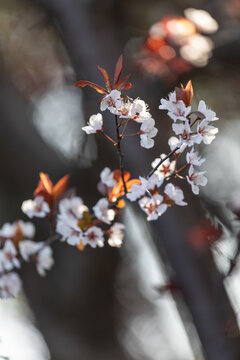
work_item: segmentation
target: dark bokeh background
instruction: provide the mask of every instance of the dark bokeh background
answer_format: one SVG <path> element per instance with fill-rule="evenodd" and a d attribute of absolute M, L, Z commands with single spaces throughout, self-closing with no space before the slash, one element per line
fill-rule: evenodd
<path fill-rule="evenodd" d="M 236 268 L 234 279 L 225 280 L 213 257 L 214 253 L 206 246 L 195 247 L 187 241 L 190 230 L 200 223 L 208 210 L 219 216 L 225 224 L 231 222 L 225 207 L 240 190 L 239 172 L 240 149 L 239 145 L 240 43 L 240 4 L 238 0 L 226 1 L 194 1 L 194 7 L 207 10 L 218 22 L 219 30 L 210 36 L 214 45 L 204 66 L 175 64 L 173 68 L 154 55 L 142 53 L 149 28 L 167 15 L 184 16 L 184 9 L 193 6 L 192 1 L 148 1 L 35 0 L 0 0 L 0 156 L 1 166 L 0 187 L 1 203 L 0 207 L 1 223 L 24 217 L 20 209 L 22 200 L 30 198 L 38 180 L 39 170 L 48 173 L 55 182 L 67 172 L 71 175 L 70 183 L 89 206 L 94 205 L 99 196 L 96 189 L 99 173 L 105 165 L 115 169 L 119 161 L 111 146 L 99 137 L 86 137 L 80 129 L 91 115 L 98 112 L 99 95 L 90 89 L 77 89 L 72 86 L 76 80 L 85 79 L 99 83 L 102 81 L 97 68 L 98 63 L 112 73 L 118 56 L 124 53 L 124 73 L 131 73 L 133 86 L 128 95 L 141 97 L 148 103 L 159 130 L 156 146 L 150 150 L 140 148 L 137 140 L 132 139 L 124 145 L 125 167 L 135 176 L 148 174 L 151 161 L 161 153 L 168 151 L 167 139 L 171 136 L 171 125 L 166 115 L 158 110 L 159 100 L 181 82 L 186 83 L 191 77 L 195 92 L 195 106 L 201 98 L 219 115 L 219 139 L 205 151 L 209 183 L 201 199 L 193 195 L 188 185 L 182 185 L 189 207 L 173 208 L 156 223 L 145 225 L 145 216 L 132 206 L 127 209 L 128 228 L 122 250 L 107 247 L 95 250 L 87 248 L 83 253 L 63 244 L 54 244 L 56 264 L 45 280 L 39 278 L 31 266 L 26 266 L 22 272 L 28 301 L 54 360 L 137 359 L 187 360 L 193 359 L 240 360 L 240 340 L 238 326 L 239 297 Z M 172 279 L 178 283 L 178 290 L 168 294 L 159 293 L 156 288 Z M 37 221 L 39 240 L 47 237 L 47 227 Z M 111 116 L 106 114 L 106 129 L 111 134 L 114 130 Z M 235 228 L 230 224 L 228 238 L 234 239 Z"/>

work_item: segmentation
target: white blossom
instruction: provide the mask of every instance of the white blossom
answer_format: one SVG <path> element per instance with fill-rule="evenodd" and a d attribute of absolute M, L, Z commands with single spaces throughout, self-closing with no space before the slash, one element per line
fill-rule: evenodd
<path fill-rule="evenodd" d="M 194 148 L 192 148 L 191 151 L 186 154 L 186 157 L 187 163 L 195 166 L 201 166 L 204 161 L 206 160 L 205 158 L 201 158 L 198 154 L 199 153 L 195 152 Z"/>
<path fill-rule="evenodd" d="M 107 186 L 107 187 L 112 188 L 112 187 L 116 186 L 116 180 L 114 178 L 114 173 L 107 167 L 105 167 L 100 174 L 101 182 Z"/>
<path fill-rule="evenodd" d="M 154 127 L 155 123 L 154 119 L 152 118 L 148 119 L 150 120 L 144 120 L 140 128 L 140 131 L 139 131 L 141 142 L 140 141 L 141 146 L 148 149 L 153 147 L 154 145 L 154 140 L 151 138 L 155 137 L 158 131 L 158 129 Z"/>
<path fill-rule="evenodd" d="M 96 248 L 97 246 L 102 247 L 104 246 L 104 237 L 103 232 L 100 228 L 96 226 L 92 226 L 85 232 L 83 237 L 82 240 L 83 245 L 85 245 L 89 244 L 91 247 Z"/>
<path fill-rule="evenodd" d="M 21 208 L 24 213 L 30 218 L 36 217 L 40 217 L 41 218 L 46 216 L 50 211 L 49 205 L 48 204 L 44 199 L 42 196 L 38 196 L 32 200 L 27 200 L 23 202 Z"/>
<path fill-rule="evenodd" d="M 2 268 L 7 271 L 9 271 L 13 269 L 14 268 L 20 268 L 20 262 L 18 258 L 17 257 L 17 252 L 16 248 L 14 244 L 11 240 L 6 240 L 5 242 L 2 250 L 0 250 L 2 254 L 1 257 L 1 268 Z"/>
<path fill-rule="evenodd" d="M 110 235 L 108 240 L 108 244 L 112 247 L 121 247 L 123 238 L 124 236 L 123 229 L 125 228 L 124 224 L 116 222 L 115 222 L 113 226 L 110 228 L 109 233 Z"/>
<path fill-rule="evenodd" d="M 93 208 L 94 213 L 97 218 L 108 224 L 114 219 L 115 215 L 115 211 L 111 209 L 108 208 L 109 204 L 107 200 L 105 198 L 101 198 Z"/>
<path fill-rule="evenodd" d="M 53 253 L 52 248 L 49 246 L 44 246 L 38 253 L 36 259 L 36 265 L 37 271 L 41 277 L 46 275 L 46 270 L 50 270 L 54 264 Z M 42 246 L 42 243 L 39 243 L 39 246 Z"/>
<path fill-rule="evenodd" d="M 176 147 L 179 147 L 179 149 L 174 152 L 177 154 L 182 153 L 185 149 L 187 146 L 187 144 L 185 143 L 181 143 L 183 142 L 176 137 L 173 136 L 169 138 L 168 143 L 169 146 L 171 151 L 175 150 Z"/>
<path fill-rule="evenodd" d="M 131 187 L 130 191 L 126 194 L 127 198 L 131 201 L 135 201 L 145 194 L 147 188 L 148 182 L 146 179 L 140 177 L 141 183 L 142 184 L 133 184 Z"/>
<path fill-rule="evenodd" d="M 143 211 L 148 215 L 147 219 L 148 221 L 157 220 L 159 216 L 163 214 L 167 209 L 167 204 L 162 203 L 163 199 L 164 198 L 160 195 L 154 195 L 150 198 L 148 197 L 144 197 L 138 201 L 139 204 Z"/>
<path fill-rule="evenodd" d="M 89 211 L 89 210 L 86 205 L 84 205 L 83 201 L 80 197 L 74 196 L 75 197 L 67 198 L 66 198 L 60 201 L 59 206 L 60 215 L 62 219 L 65 217 L 72 217 L 78 219 L 82 219 L 83 217 L 83 213 Z"/>
<path fill-rule="evenodd" d="M 172 124 L 172 128 L 176 135 L 180 135 L 181 141 L 185 143 L 190 147 L 193 146 L 194 142 L 196 142 L 196 137 L 199 135 L 194 135 L 191 130 L 190 126 L 188 122 L 183 123 L 178 124 L 176 123 Z"/>
<path fill-rule="evenodd" d="M 199 143 L 198 144 L 202 141 L 207 145 L 212 143 L 211 142 L 215 139 L 217 132 L 218 134 L 218 128 L 217 128 L 213 126 L 209 125 L 208 120 L 204 119 L 199 123 L 197 127 L 197 131 L 198 135 L 196 135 L 197 138 L 195 142 Z"/>
<path fill-rule="evenodd" d="M 70 245 L 74 246 L 79 244 L 82 238 L 82 231 L 80 227 L 78 225 L 78 220 L 71 216 L 67 217 L 58 216 L 57 221 L 56 228 L 56 232 L 62 235 L 61 241 L 65 241 Z"/>
<path fill-rule="evenodd" d="M 105 111 L 107 109 L 111 112 L 115 113 L 117 110 L 117 109 L 121 107 L 122 103 L 121 96 L 121 92 L 115 89 L 108 93 L 110 94 L 105 95 L 101 101 L 100 105 L 100 109 L 101 111 Z"/>
<path fill-rule="evenodd" d="M 201 100 L 200 101 L 198 107 L 198 111 L 204 115 L 204 119 L 206 119 L 208 121 L 215 121 L 219 119 L 216 117 L 216 113 L 210 109 L 208 108 L 207 107 L 205 101 Z"/>
<path fill-rule="evenodd" d="M 151 115 L 147 109 L 147 107 L 146 103 L 142 100 L 138 98 L 134 100 L 132 106 L 131 114 L 135 121 L 141 123 L 145 120 L 149 120 L 151 117 Z"/>
<path fill-rule="evenodd" d="M 206 185 L 208 180 L 207 179 L 204 175 L 205 173 L 205 171 L 201 172 L 195 172 L 193 166 L 191 165 L 189 169 L 189 175 L 187 176 L 187 180 L 191 185 L 193 193 L 197 195 L 199 194 L 199 186 L 204 186 Z"/>
<path fill-rule="evenodd" d="M 186 121 L 187 117 L 189 114 L 191 110 L 191 106 L 186 107 L 186 106 L 182 100 L 177 100 L 176 97 L 176 92 L 175 91 L 171 93 L 170 93 L 168 97 L 168 100 L 164 99 L 161 99 L 161 104 L 159 107 L 160 110 L 168 110 L 168 116 L 175 122 L 178 120 Z"/>
<path fill-rule="evenodd" d="M 183 201 L 184 197 L 183 191 L 177 187 L 172 184 L 173 183 L 168 183 L 165 187 L 164 193 L 172 200 L 174 201 L 174 203 L 180 206 L 184 206 L 188 204 L 187 203 Z"/>
<path fill-rule="evenodd" d="M 102 129 L 103 123 L 103 119 L 101 114 L 99 113 L 95 115 L 92 115 L 89 119 L 88 125 L 84 127 L 82 127 L 83 132 L 84 131 L 88 134 L 93 134 L 101 131 Z"/>
<path fill-rule="evenodd" d="M 53 252 L 50 246 L 46 245 L 42 242 L 37 243 L 33 241 L 27 240 L 19 242 L 19 250 L 22 257 L 25 261 L 30 261 L 32 256 L 34 256 L 32 260 L 36 262 L 37 273 L 38 272 L 40 276 L 45 276 L 46 274 L 46 270 L 50 270 L 52 267 L 54 263 L 53 254 Z"/>
<path fill-rule="evenodd" d="M 20 278 L 18 274 L 14 272 L 12 272 L 8 274 L 4 274 L 0 276 L 0 298 L 5 299 L 11 298 L 15 297 L 19 295 L 22 289 L 22 283 Z"/>
<path fill-rule="evenodd" d="M 170 161 L 170 160 L 168 157 L 158 168 L 158 169 L 153 173 L 157 175 L 159 179 L 164 179 L 164 178 L 169 176 L 170 175 L 174 172 L 175 168 L 176 161 Z M 165 158 L 167 156 L 164 153 L 160 155 L 160 157 L 155 159 L 151 164 L 152 167 L 155 168 L 161 160 Z"/>

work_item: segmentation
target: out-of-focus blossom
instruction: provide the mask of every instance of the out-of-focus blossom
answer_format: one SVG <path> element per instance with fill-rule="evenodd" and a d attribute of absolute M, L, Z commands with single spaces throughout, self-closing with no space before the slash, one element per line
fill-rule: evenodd
<path fill-rule="evenodd" d="M 217 22 L 207 11 L 198 9 L 190 8 L 188 8 L 184 10 L 184 14 L 188 20 L 195 24 L 196 27 L 201 31 L 205 33 L 210 34 L 215 33 L 218 29 L 218 24 Z"/>
<path fill-rule="evenodd" d="M 0 298 L 5 299 L 11 298 L 15 297 L 19 295 L 22 289 L 22 282 L 18 274 L 14 272 L 10 272 L 9 274 L 4 274 L 0 276 Z"/>
<path fill-rule="evenodd" d="M 109 205 L 108 201 L 104 198 L 101 198 L 93 208 L 94 213 L 97 218 L 102 221 L 108 224 L 110 224 L 113 219 L 114 219 L 115 215 L 115 211 L 111 209 L 109 209 Z"/>
<path fill-rule="evenodd" d="M 162 196 L 157 194 L 158 195 L 154 195 L 150 198 L 148 197 L 144 197 L 138 201 L 139 204 L 142 210 L 148 215 L 147 218 L 148 221 L 157 220 L 159 216 L 160 216 L 166 211 L 168 206 L 165 204 L 161 202 L 163 202 L 163 198 Z"/>
<path fill-rule="evenodd" d="M 204 36 L 200 34 L 194 34 L 188 38 L 187 43 L 180 48 L 180 53 L 183 58 L 191 63 L 195 66 L 200 67 L 205 66 L 208 62 L 208 61 L 211 56 L 214 45 L 213 41 L 208 37 Z"/>
<path fill-rule="evenodd" d="M 148 182 L 145 178 L 141 178 L 140 176 L 140 179 L 141 183 L 139 184 L 134 184 L 132 185 L 130 191 L 126 194 L 127 198 L 131 201 L 135 201 L 141 197 L 145 194 L 147 188 Z"/>
<path fill-rule="evenodd" d="M 60 216 L 63 220 L 66 217 L 72 217 L 78 219 L 82 219 L 83 215 L 83 213 L 88 211 L 89 210 L 87 206 L 85 205 L 84 205 L 83 201 L 80 197 L 74 196 L 75 197 L 67 198 L 66 198 L 60 201 L 59 206 Z"/>
<path fill-rule="evenodd" d="M 176 204 L 180 206 L 184 206 L 188 204 L 187 203 L 183 201 L 184 197 L 183 191 L 177 187 L 172 184 L 173 183 L 168 183 L 165 187 L 164 193 Z"/>
<path fill-rule="evenodd" d="M 96 248 L 97 246 L 99 247 L 103 247 L 104 245 L 104 239 L 103 232 L 100 227 L 95 226 L 91 226 L 84 234 L 82 241 L 83 245 L 85 245 L 89 244 L 91 247 Z"/>
<path fill-rule="evenodd" d="M 116 222 L 115 222 L 111 228 L 109 230 L 109 235 L 108 244 L 112 247 L 121 247 L 122 243 L 122 242 L 124 235 L 123 231 L 125 227 L 124 224 Z"/>
<path fill-rule="evenodd" d="M 107 167 L 105 167 L 100 174 L 101 182 L 107 186 L 107 187 L 111 188 L 117 185 L 115 178 L 114 180 L 114 173 Z"/>
<path fill-rule="evenodd" d="M 54 263 L 53 254 L 53 252 L 50 246 L 45 245 L 42 242 L 38 243 L 32 241 L 26 240 L 19 243 L 19 250 L 22 257 L 25 261 L 29 261 L 32 260 L 37 263 L 36 264 L 37 271 L 41 276 L 45 276 L 46 274 L 46 270 L 50 270 L 52 267 Z"/>
<path fill-rule="evenodd" d="M 101 114 L 99 113 L 95 115 L 92 115 L 89 119 L 88 125 L 84 127 L 82 127 L 82 130 L 86 132 L 88 134 L 93 134 L 99 132 L 101 132 L 103 124 L 103 119 Z"/>
<path fill-rule="evenodd" d="M 66 217 L 64 218 L 58 217 L 57 222 L 56 228 L 56 232 L 60 234 L 62 236 L 61 241 L 65 241 L 70 245 L 74 246 L 79 244 L 82 238 L 82 231 L 80 227 L 78 225 L 78 220 L 72 217 Z"/>
<path fill-rule="evenodd" d="M 0 251 L 2 254 L 0 258 L 1 263 L 0 267 L 5 270 L 7 271 L 11 271 L 14 268 L 20 268 L 20 262 L 18 258 L 17 257 L 17 252 L 16 248 L 14 244 L 11 240 L 6 240 L 4 244 L 2 251 L 1 249 Z"/>
<path fill-rule="evenodd" d="M 195 195 L 198 195 L 199 193 L 199 186 L 204 186 L 206 185 L 208 180 L 207 179 L 204 175 L 205 173 L 205 171 L 201 172 L 195 172 L 195 171 L 192 165 L 191 165 L 189 169 L 189 174 L 187 177 L 187 181 L 191 184 L 192 190 Z"/>
<path fill-rule="evenodd" d="M 205 158 L 201 158 L 198 154 L 199 153 L 195 151 L 193 147 L 191 150 L 191 151 L 186 154 L 186 159 L 188 164 L 196 166 L 201 166 L 203 162 L 205 162 L 206 159 Z"/>
<path fill-rule="evenodd" d="M 40 217 L 41 218 L 46 216 L 50 211 L 50 209 L 48 203 L 44 201 L 44 200 L 43 196 L 38 196 L 32 200 L 30 199 L 23 202 L 21 208 L 24 213 L 30 218 L 36 217 Z"/>
<path fill-rule="evenodd" d="M 155 137 L 158 131 L 158 129 L 154 127 L 155 123 L 154 119 L 152 118 L 148 119 L 150 120 L 144 120 L 140 128 L 140 130 L 139 132 L 141 141 L 140 142 L 142 147 L 146 148 L 148 149 L 153 147 L 154 145 L 154 140 L 151 138 Z"/>

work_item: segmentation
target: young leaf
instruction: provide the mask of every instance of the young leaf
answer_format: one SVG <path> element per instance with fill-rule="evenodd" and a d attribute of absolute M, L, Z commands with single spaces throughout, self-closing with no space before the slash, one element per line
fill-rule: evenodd
<path fill-rule="evenodd" d="M 73 85 L 75 86 L 79 86 L 82 87 L 89 86 L 91 87 L 99 93 L 102 94 L 108 94 L 108 91 L 102 87 L 94 83 L 87 81 L 81 80 L 77 82 Z"/>
<path fill-rule="evenodd" d="M 109 76 L 106 70 L 99 66 L 98 65 L 98 69 L 99 69 L 101 73 L 105 83 L 108 90 L 111 91 L 112 89 L 112 87 Z"/>
<path fill-rule="evenodd" d="M 121 54 L 116 64 L 114 76 L 114 87 L 115 87 L 119 80 L 121 75 L 123 63 L 123 57 Z"/>

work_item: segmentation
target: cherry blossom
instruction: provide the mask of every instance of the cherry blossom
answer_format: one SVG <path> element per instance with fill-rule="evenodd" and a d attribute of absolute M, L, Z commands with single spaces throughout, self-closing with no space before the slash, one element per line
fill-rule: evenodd
<path fill-rule="evenodd" d="M 176 154 L 180 154 L 184 151 L 187 146 L 187 144 L 186 143 L 182 143 L 182 141 L 177 138 L 178 137 L 173 136 L 169 138 L 168 143 L 169 146 L 171 151 L 174 151 L 176 147 L 179 147 L 179 149 L 175 151 Z"/>
<path fill-rule="evenodd" d="M 185 121 L 191 110 L 191 106 L 186 106 L 182 100 L 177 100 L 176 97 L 176 93 L 175 91 L 171 93 L 170 93 L 168 97 L 168 100 L 164 99 L 161 99 L 161 104 L 159 107 L 160 110 L 168 110 L 168 115 L 175 123 L 177 120 L 181 120 Z"/>
<path fill-rule="evenodd" d="M 107 109 L 111 112 L 115 113 L 117 107 L 117 109 L 121 107 L 122 103 L 121 96 L 121 92 L 115 89 L 108 93 L 110 94 L 105 95 L 101 101 L 100 105 L 100 109 L 101 111 L 105 111 Z"/>
<path fill-rule="evenodd" d="M 18 258 L 17 257 L 17 252 L 16 248 L 14 244 L 11 240 L 6 240 L 4 244 L 2 251 L 1 249 L 0 252 L 2 253 L 1 260 L 1 268 L 2 268 L 7 271 L 9 271 L 13 269 L 14 267 L 16 268 L 20 268 L 20 262 Z"/>
<path fill-rule="evenodd" d="M 163 198 L 161 195 L 157 194 L 158 195 L 154 195 L 150 198 L 148 197 L 144 197 L 138 201 L 139 204 L 143 211 L 148 215 L 147 219 L 148 221 L 157 220 L 159 216 L 160 216 L 166 211 L 168 206 L 166 206 L 168 205 L 163 203 Z"/>
<path fill-rule="evenodd" d="M 78 225 L 78 220 L 71 216 L 67 217 L 64 217 L 58 216 L 56 228 L 56 232 L 61 235 L 62 235 L 61 240 L 61 241 L 65 241 L 70 245 L 74 246 L 79 244 L 82 238 L 82 231 Z"/>
<path fill-rule="evenodd" d="M 111 228 L 110 228 L 108 233 L 109 233 L 110 237 L 109 235 L 108 244 L 112 247 L 121 247 L 123 238 L 124 236 L 123 229 L 125 229 L 125 228 L 124 224 L 116 222 L 115 222 Z"/>
<path fill-rule="evenodd" d="M 80 197 L 76 196 L 70 198 L 66 198 L 60 201 L 59 206 L 60 215 L 59 215 L 63 220 L 65 216 L 66 217 L 72 217 L 78 219 L 82 219 L 83 217 L 83 213 L 89 211 L 88 207 L 85 205 L 84 205 L 83 201 Z"/>
<path fill-rule="evenodd" d="M 0 298 L 5 299 L 11 298 L 15 297 L 19 295 L 22 289 L 22 282 L 19 276 L 16 272 L 12 272 L 10 273 L 1 275 L 0 278 Z"/>
<path fill-rule="evenodd" d="M 201 172 L 195 172 L 193 166 L 191 165 L 189 169 L 189 175 L 187 176 L 187 180 L 191 185 L 193 193 L 197 195 L 199 194 L 199 186 L 204 186 L 206 185 L 208 180 L 207 179 L 204 175 L 205 173 L 205 171 Z"/>
<path fill-rule="evenodd" d="M 37 271 L 41 277 L 46 275 L 46 270 L 50 270 L 54 264 L 53 253 L 52 248 L 49 246 L 44 246 L 42 250 L 39 251 L 36 257 L 36 265 Z M 39 246 L 42 246 L 42 243 L 39 243 Z"/>
<path fill-rule="evenodd" d="M 110 224 L 112 220 L 114 220 L 115 215 L 115 211 L 111 209 L 107 208 L 109 207 L 109 205 L 108 201 L 104 198 L 101 198 L 93 208 L 94 213 L 97 218 L 108 224 Z"/>
<path fill-rule="evenodd" d="M 211 144 L 211 142 L 215 139 L 217 132 L 218 134 L 218 130 L 216 127 L 209 125 L 209 124 L 208 120 L 205 119 L 199 123 L 197 127 L 197 133 L 198 133 L 196 141 L 198 144 L 202 141 L 207 145 Z"/>
<path fill-rule="evenodd" d="M 139 177 L 141 181 L 141 184 L 134 184 L 132 185 L 130 191 L 126 194 L 127 198 L 131 201 L 135 201 L 144 195 L 147 189 L 148 184 L 148 180 L 144 178 L 140 177 Z"/>
<path fill-rule="evenodd" d="M 188 204 L 187 203 L 183 201 L 184 195 L 182 190 L 175 186 L 171 183 L 168 183 L 165 187 L 164 193 L 176 204 L 180 206 L 184 206 Z"/>
<path fill-rule="evenodd" d="M 37 243 L 29 240 L 24 240 L 26 241 L 21 241 L 19 244 L 19 250 L 22 257 L 25 261 L 30 261 L 33 256 L 33 260 L 37 263 L 36 264 L 37 271 L 41 277 L 46 275 L 46 270 L 50 270 L 52 267 L 54 263 L 53 254 L 53 252 L 50 246 L 46 246 L 45 244 L 41 242 Z"/>
<path fill-rule="evenodd" d="M 112 171 L 107 167 L 105 167 L 100 174 L 101 182 L 107 186 L 107 187 L 111 188 L 115 186 L 116 186 L 116 180 L 114 179 L 114 175 Z"/>
<path fill-rule="evenodd" d="M 161 164 L 155 172 L 159 179 L 164 179 L 164 178 L 169 176 L 175 171 L 175 167 L 176 161 L 170 161 L 170 159 L 168 158 Z M 167 156 L 164 153 L 160 155 L 160 157 L 155 159 L 151 164 L 151 165 L 154 169 L 158 164 L 158 163 Z"/>
<path fill-rule="evenodd" d="M 146 103 L 142 100 L 138 98 L 133 101 L 131 114 L 135 121 L 141 123 L 145 120 L 149 120 L 151 117 L 151 115 L 147 109 L 147 107 Z"/>
<path fill-rule="evenodd" d="M 155 123 L 154 119 L 152 118 L 148 119 L 150 120 L 144 120 L 140 128 L 139 135 L 140 133 L 141 145 L 141 146 L 148 149 L 153 147 L 154 145 L 154 140 L 151 138 L 155 137 L 158 131 L 158 129 L 154 127 Z"/>
<path fill-rule="evenodd" d="M 103 119 L 101 114 L 99 113 L 95 115 L 92 115 L 89 119 L 88 125 L 84 127 L 82 127 L 82 130 L 86 132 L 88 134 L 93 134 L 99 132 L 101 132 L 103 124 Z"/>
<path fill-rule="evenodd" d="M 205 158 L 201 158 L 198 154 L 198 152 L 195 152 L 194 148 L 192 148 L 191 151 L 186 154 L 186 159 L 188 164 L 196 166 L 201 166 L 203 162 L 205 162 L 206 159 Z"/>
<path fill-rule="evenodd" d="M 46 216 L 50 211 L 50 209 L 48 203 L 46 202 L 45 201 L 43 196 L 38 196 L 33 199 L 35 200 L 27 200 L 23 202 L 21 208 L 24 213 L 30 218 L 36 217 L 40 217 L 41 218 Z"/>
<path fill-rule="evenodd" d="M 178 124 L 176 123 L 172 124 L 172 128 L 176 135 L 180 135 L 181 141 L 185 143 L 190 147 L 193 146 L 194 142 L 196 142 L 196 139 L 197 135 L 194 135 L 192 131 L 188 122 L 183 123 Z"/>
<path fill-rule="evenodd" d="M 206 119 L 208 121 L 215 121 L 219 119 L 216 117 L 216 113 L 210 109 L 206 107 L 208 106 L 206 105 L 205 101 L 201 100 L 200 101 L 198 107 L 198 111 L 202 113 L 204 115 L 204 119 Z"/>
<path fill-rule="evenodd" d="M 100 227 L 95 226 L 91 226 L 84 234 L 82 241 L 83 245 L 85 245 L 89 244 L 91 247 L 96 248 L 97 246 L 99 247 L 103 247 L 104 245 L 104 239 L 103 232 Z"/>

